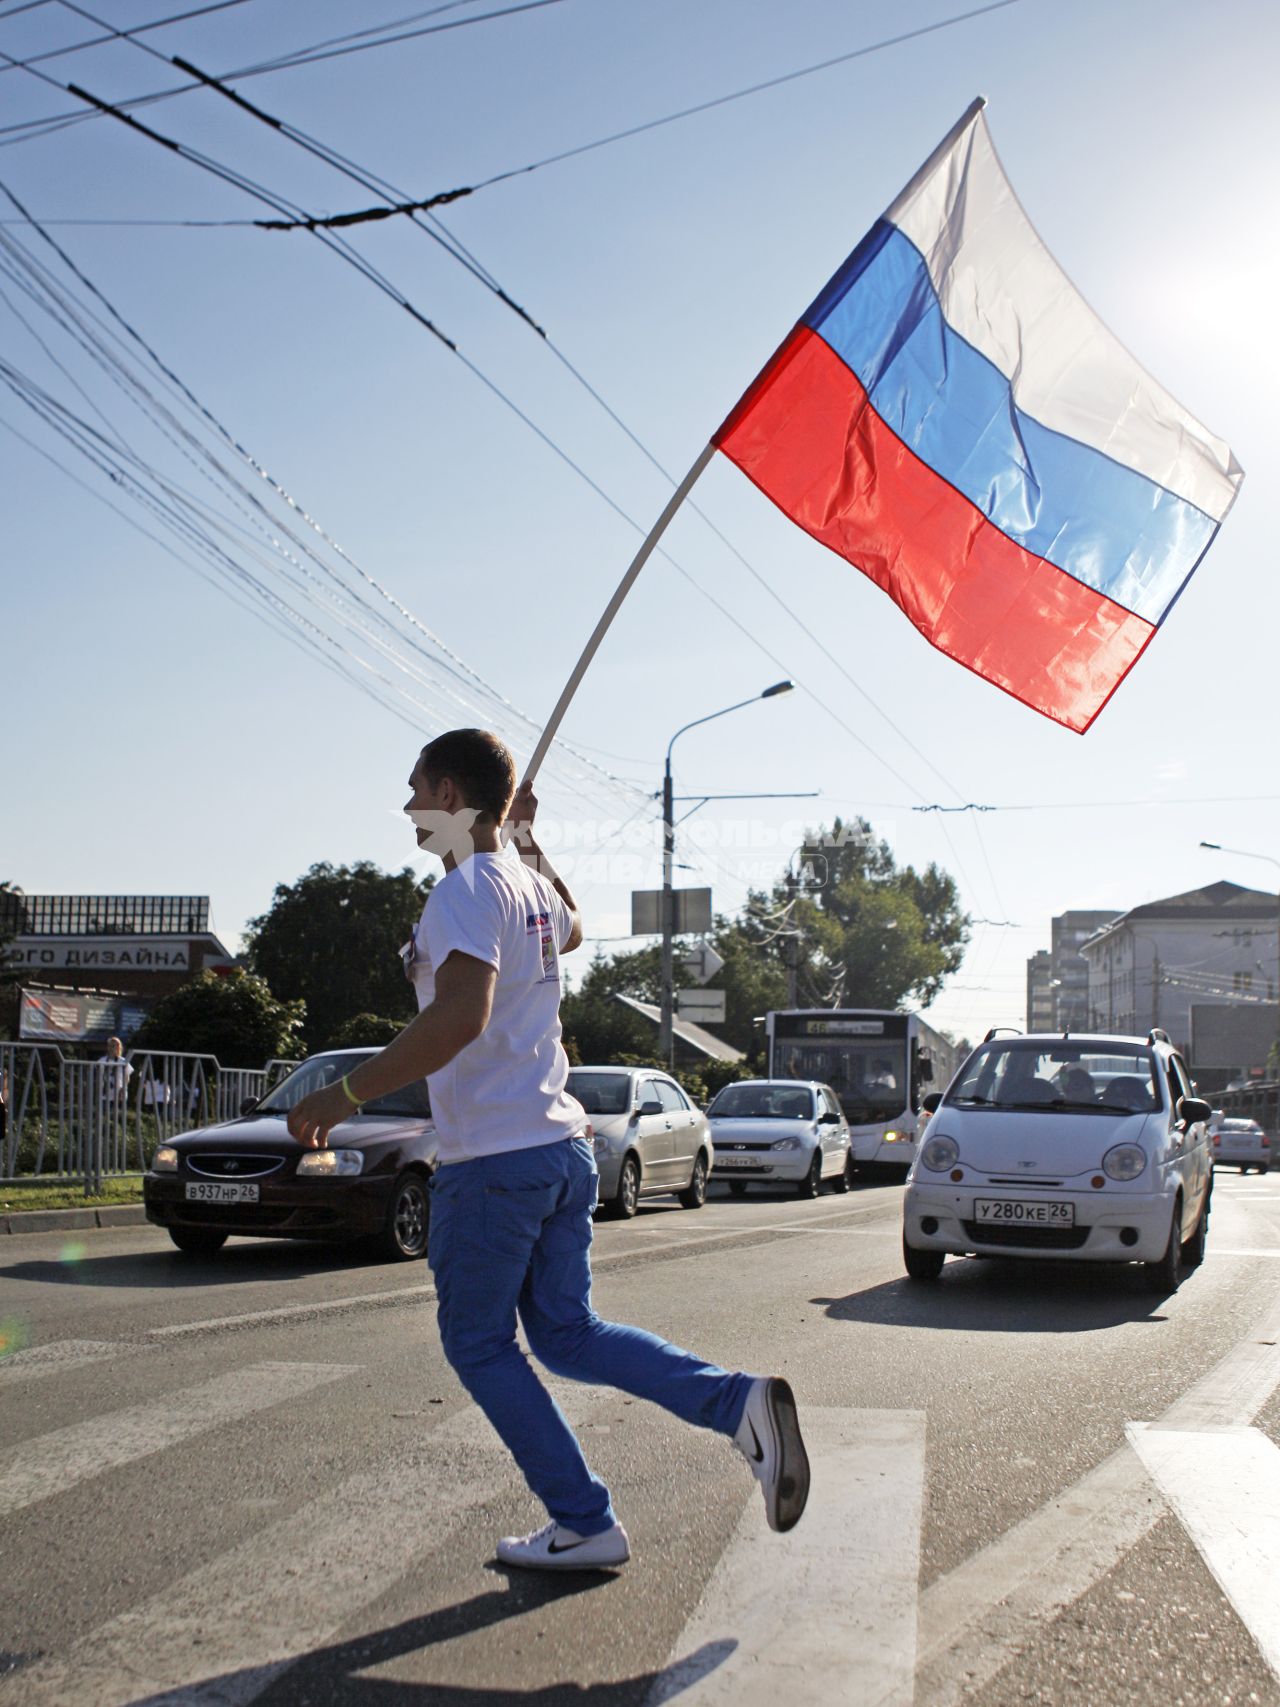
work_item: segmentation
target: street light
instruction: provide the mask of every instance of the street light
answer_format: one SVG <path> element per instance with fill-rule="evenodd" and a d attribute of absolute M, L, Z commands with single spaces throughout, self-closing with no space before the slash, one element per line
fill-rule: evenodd
<path fill-rule="evenodd" d="M 1201 840 L 1199 845 L 1203 848 L 1225 852 L 1240 857 L 1248 857 L 1264 861 L 1273 865 L 1280 869 L 1280 858 L 1247 850 L 1226 847 L 1211 841 Z M 1280 1003 L 1280 893 L 1277 897 L 1277 972 L 1275 989 L 1278 1003 Z"/>
<path fill-rule="evenodd" d="M 674 841 L 673 798 L 671 755 L 675 740 L 690 729 L 756 702 L 792 691 L 794 684 L 788 679 L 770 686 L 757 695 L 690 722 L 678 729 L 671 738 L 666 753 L 663 789 L 663 871 L 662 898 L 661 1001 L 659 1040 L 659 1057 L 670 1066 L 673 1056 L 674 970 L 673 966 L 674 898 L 672 884 Z"/>

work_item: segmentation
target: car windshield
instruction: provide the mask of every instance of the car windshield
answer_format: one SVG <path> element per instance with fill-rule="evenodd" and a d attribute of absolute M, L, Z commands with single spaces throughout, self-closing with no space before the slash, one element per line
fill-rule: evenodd
<path fill-rule="evenodd" d="M 813 1093 L 808 1087 L 760 1082 L 744 1082 L 725 1087 L 715 1098 L 708 1108 L 709 1117 L 796 1119 L 809 1119 L 813 1117 Z"/>
<path fill-rule="evenodd" d="M 1106 1113 L 1151 1112 L 1160 1106 L 1152 1052 L 1146 1046 L 1068 1040 L 1048 1042 L 1042 1039 L 1000 1039 L 981 1046 L 969 1060 L 945 1097 L 946 1104 L 963 1107 L 987 1105 L 1003 1109 L 1095 1111 Z"/>
<path fill-rule="evenodd" d="M 566 1091 L 579 1102 L 588 1115 L 609 1115 L 629 1113 L 632 1105 L 631 1076 L 622 1072 L 575 1071 L 569 1073 Z"/>
<path fill-rule="evenodd" d="M 303 1097 L 336 1081 L 379 1051 L 370 1050 L 360 1054 L 346 1052 L 320 1055 L 309 1058 L 291 1073 L 259 1103 L 253 1115 L 286 1115 Z M 422 1080 L 362 1105 L 359 1111 L 352 1109 L 351 1115 L 429 1119 L 431 1113 L 426 1081 Z"/>

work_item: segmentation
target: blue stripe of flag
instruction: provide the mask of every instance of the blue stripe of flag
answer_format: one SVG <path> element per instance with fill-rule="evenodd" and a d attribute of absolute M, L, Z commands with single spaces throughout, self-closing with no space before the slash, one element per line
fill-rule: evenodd
<path fill-rule="evenodd" d="M 1036 421 L 1017 407 L 1009 379 L 948 325 L 920 251 L 899 229 L 883 219 L 874 226 L 802 318 L 858 376 L 878 415 L 925 463 L 962 493 L 1008 537 L 1145 619 L 1158 624 L 1211 540 L 1216 526 L 1204 512 L 1138 472 Z"/>

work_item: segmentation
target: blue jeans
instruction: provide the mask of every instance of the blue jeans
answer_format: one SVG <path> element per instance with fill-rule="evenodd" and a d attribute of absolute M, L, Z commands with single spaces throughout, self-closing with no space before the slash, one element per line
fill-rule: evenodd
<path fill-rule="evenodd" d="M 580 1138 L 441 1167 L 433 1181 L 428 1255 L 437 1287 L 439 1327 L 445 1356 L 518 1463 L 530 1487 L 555 1520 L 585 1536 L 605 1531 L 616 1521 L 607 1488 L 589 1469 L 569 1424 L 516 1342 L 517 1314 L 533 1354 L 554 1374 L 590 1383 L 606 1384 L 654 1402 L 693 1424 L 732 1435 L 741 1421 L 751 1377 L 726 1371 L 635 1327 L 603 1322 L 591 1307 L 590 1250 L 597 1178 L 591 1143 Z"/>

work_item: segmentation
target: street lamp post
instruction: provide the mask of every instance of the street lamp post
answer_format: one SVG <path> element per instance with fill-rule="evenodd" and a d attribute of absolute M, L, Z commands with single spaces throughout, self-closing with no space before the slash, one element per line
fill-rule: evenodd
<path fill-rule="evenodd" d="M 1199 845 L 1204 848 L 1224 852 L 1241 857 L 1248 857 L 1265 861 L 1280 869 L 1280 858 L 1247 850 L 1232 848 L 1202 839 Z M 1277 896 L 1277 960 L 1275 993 L 1280 1013 L 1280 892 Z"/>
<path fill-rule="evenodd" d="M 663 788 L 663 850 L 661 980 L 661 1002 L 659 1040 L 659 1057 L 670 1066 L 673 1060 L 674 960 L 674 896 L 672 880 L 674 845 L 673 791 L 671 756 L 676 739 L 691 728 L 723 716 L 757 701 L 774 697 L 792 690 L 793 682 L 784 680 L 767 688 L 757 695 L 690 722 L 677 730 L 670 740 L 666 753 Z"/>

